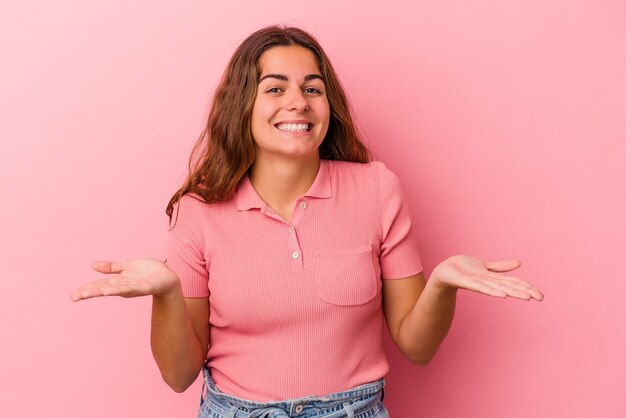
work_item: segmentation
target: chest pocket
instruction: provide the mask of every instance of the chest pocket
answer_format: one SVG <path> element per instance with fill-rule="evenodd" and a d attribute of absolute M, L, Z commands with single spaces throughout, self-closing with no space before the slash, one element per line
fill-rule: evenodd
<path fill-rule="evenodd" d="M 378 281 L 373 262 L 373 257 L 371 245 L 365 245 L 353 249 L 333 250 L 318 250 L 315 254 L 316 262 L 320 267 L 319 272 L 315 276 L 315 283 L 318 296 L 324 301 L 330 304 L 342 306 L 353 306 L 366 304 L 374 299 L 378 291 Z"/>

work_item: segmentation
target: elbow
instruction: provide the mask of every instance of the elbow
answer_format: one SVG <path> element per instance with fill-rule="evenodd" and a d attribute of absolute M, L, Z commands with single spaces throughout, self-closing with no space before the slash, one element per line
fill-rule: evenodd
<path fill-rule="evenodd" d="M 188 387 L 189 389 L 189 386 L 183 385 L 178 386 L 176 385 L 170 385 L 168 382 L 168 386 L 175 392 L 178 393 L 182 393 L 187 390 Z"/>
<path fill-rule="evenodd" d="M 179 376 L 178 377 L 162 375 L 162 377 L 165 382 L 174 392 L 178 393 L 182 393 L 186 391 L 194 382 L 197 376 L 197 374 L 192 378 L 187 378 Z"/>
<path fill-rule="evenodd" d="M 404 350 L 401 349 L 401 351 L 407 360 L 408 360 L 416 366 L 421 368 L 425 367 L 432 361 L 436 354 L 439 348 L 440 344 L 426 344 L 428 345 L 420 344 L 416 344 L 415 346 L 409 347 L 404 347 Z"/>
<path fill-rule="evenodd" d="M 434 356 L 435 355 L 429 356 L 406 356 L 407 359 L 416 366 L 420 368 L 426 367 L 431 361 Z"/>
<path fill-rule="evenodd" d="M 201 372 L 204 363 L 200 360 L 196 364 L 181 362 L 175 364 L 156 361 L 163 381 L 175 392 L 178 393 L 184 393 L 196 380 Z"/>
<path fill-rule="evenodd" d="M 175 392 L 178 393 L 182 393 L 186 391 L 191 385 L 191 383 L 187 384 L 186 382 L 171 382 L 166 380 L 166 384 Z"/>
<path fill-rule="evenodd" d="M 416 366 L 420 368 L 426 367 L 430 362 L 430 359 L 426 360 L 411 360 L 412 363 Z"/>

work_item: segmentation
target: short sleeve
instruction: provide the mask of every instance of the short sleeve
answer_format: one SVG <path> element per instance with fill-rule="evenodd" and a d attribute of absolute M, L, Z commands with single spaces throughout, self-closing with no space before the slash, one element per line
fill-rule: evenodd
<path fill-rule="evenodd" d="M 207 264 L 204 255 L 204 248 L 200 224 L 203 208 L 206 204 L 186 194 L 180 200 L 174 211 L 175 222 L 173 228 L 169 231 L 167 249 L 167 264 L 170 269 L 175 272 L 181 281 L 184 297 L 209 297 Z"/>
<path fill-rule="evenodd" d="M 416 235 L 404 196 L 401 183 L 398 177 L 381 162 L 373 162 L 377 185 L 377 198 L 376 207 L 381 230 L 381 248 L 380 258 L 381 274 L 383 279 L 398 279 L 415 275 L 422 271 L 422 267 Z"/>

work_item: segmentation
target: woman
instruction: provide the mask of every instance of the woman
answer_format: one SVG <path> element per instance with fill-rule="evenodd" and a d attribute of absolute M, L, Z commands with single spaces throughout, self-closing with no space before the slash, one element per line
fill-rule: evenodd
<path fill-rule="evenodd" d="M 71 294 L 74 301 L 99 296 L 153 296 L 151 347 L 165 382 L 177 392 L 185 391 L 203 369 L 205 383 L 199 417 L 313 416 L 318 417 L 385 417 L 383 378 L 389 367 L 381 344 L 385 321 L 395 343 L 408 359 L 421 367 L 429 362 L 447 333 L 452 320 L 457 289 L 463 288 L 493 296 L 542 300 L 541 292 L 522 280 L 501 274 L 519 267 L 518 260 L 488 261 L 461 255 L 450 257 L 435 268 L 427 283 L 424 279 L 415 237 L 398 178 L 380 162 L 370 162 L 366 148 L 360 142 L 342 88 L 324 51 L 312 36 L 297 28 L 268 27 L 251 34 L 236 50 L 215 93 L 207 126 L 193 150 L 188 180 L 172 198 L 166 210 L 171 220 L 176 208 L 175 222 L 171 232 L 167 264 L 156 259 L 94 262 L 94 270 L 114 276 L 88 285 Z"/>

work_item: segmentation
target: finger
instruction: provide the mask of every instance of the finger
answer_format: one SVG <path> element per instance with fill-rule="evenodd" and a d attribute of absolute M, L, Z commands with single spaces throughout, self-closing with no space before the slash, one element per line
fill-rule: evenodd
<path fill-rule="evenodd" d="M 97 281 L 87 284 L 75 290 L 70 296 L 70 297 L 74 302 L 85 299 L 98 296 L 102 296 L 101 286 L 111 279 L 102 279 Z"/>
<path fill-rule="evenodd" d="M 507 296 L 519 299 L 529 300 L 532 297 L 526 289 L 522 289 L 510 286 L 502 281 L 497 281 L 490 278 L 477 278 L 480 282 L 487 286 L 492 287 L 506 293 Z"/>
<path fill-rule="evenodd" d="M 97 260 L 92 263 L 92 268 L 97 271 L 107 274 L 114 273 L 121 273 L 124 269 L 124 264 L 121 262 L 112 261 L 104 260 Z"/>
<path fill-rule="evenodd" d="M 542 292 L 538 289 L 534 287 L 530 287 L 530 288 L 526 290 L 531 296 L 534 299 L 538 301 L 542 301 L 544 298 L 544 296 Z"/>
<path fill-rule="evenodd" d="M 76 290 L 70 294 L 70 299 L 74 302 L 76 302 L 83 299 L 79 290 Z"/>
<path fill-rule="evenodd" d="M 506 278 L 498 277 L 488 277 L 493 275 L 485 275 L 481 277 L 481 281 L 486 284 L 499 289 L 507 293 L 511 297 L 527 300 L 534 299 L 538 301 L 543 300 L 544 296 L 538 289 L 518 279 L 511 276 L 503 276 Z"/>
<path fill-rule="evenodd" d="M 74 291 L 69 297 L 74 301 L 76 301 L 93 297 L 102 296 L 106 296 L 105 292 L 110 292 L 110 288 L 118 285 L 121 281 L 119 274 L 114 276 L 92 282 L 81 287 Z"/>
<path fill-rule="evenodd" d="M 518 268 L 521 266 L 521 262 L 519 260 L 511 259 L 509 260 L 485 261 L 485 266 L 488 270 L 496 272 L 504 272 L 513 270 Z"/>
<path fill-rule="evenodd" d="M 133 287 L 124 282 L 114 283 L 101 283 L 99 284 L 93 283 L 83 287 L 74 292 L 71 296 L 72 300 L 76 301 L 95 297 L 112 296 L 131 297 L 135 294 Z"/>
<path fill-rule="evenodd" d="M 531 284 L 517 277 L 513 276 L 506 275 L 498 273 L 486 273 L 481 276 L 483 277 L 487 277 L 494 280 L 503 282 L 520 289 L 526 289 L 532 287 Z"/>
<path fill-rule="evenodd" d="M 541 291 L 527 282 L 516 277 L 512 276 L 504 275 L 496 273 L 491 274 L 487 274 L 483 275 L 498 281 L 502 282 L 516 289 L 524 291 L 531 295 L 531 297 L 539 301 L 541 301 L 544 297 Z"/>
<path fill-rule="evenodd" d="M 459 282 L 459 287 L 469 290 L 485 294 L 490 296 L 504 298 L 507 296 L 507 293 L 488 284 L 476 277 L 470 276 L 466 276 Z"/>
<path fill-rule="evenodd" d="M 78 289 L 71 294 L 70 298 L 75 302 L 82 300 L 100 296 L 104 296 L 101 291 L 98 287 L 87 288 L 89 287 L 83 287 Z"/>

